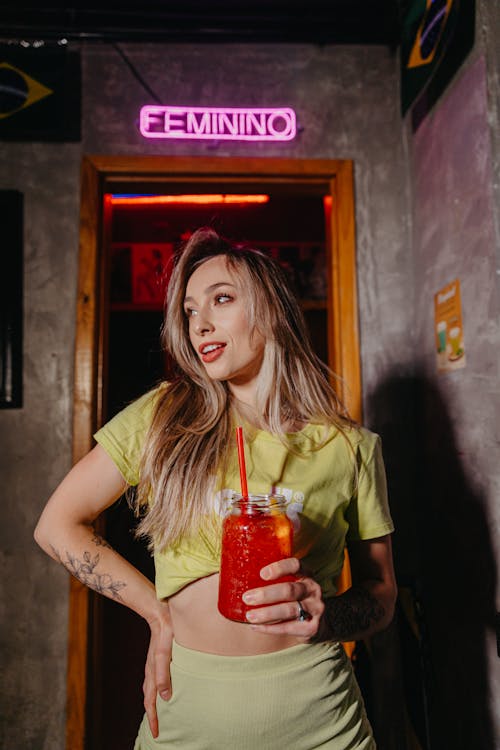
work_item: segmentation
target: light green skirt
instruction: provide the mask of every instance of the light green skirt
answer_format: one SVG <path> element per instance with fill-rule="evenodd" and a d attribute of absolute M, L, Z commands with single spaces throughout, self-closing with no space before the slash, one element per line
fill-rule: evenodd
<path fill-rule="evenodd" d="M 134 750 L 160 750 L 174 748 L 185 750 L 330 750 L 375 750 L 375 744 L 350 662 L 340 644 L 329 643 L 300 645 L 273 653 L 246 657 L 221 656 L 189 650 L 174 643 L 171 667 L 173 697 L 167 702 L 158 697 L 157 704 L 160 732 L 156 741 L 152 736 L 145 716 L 140 727 Z"/>

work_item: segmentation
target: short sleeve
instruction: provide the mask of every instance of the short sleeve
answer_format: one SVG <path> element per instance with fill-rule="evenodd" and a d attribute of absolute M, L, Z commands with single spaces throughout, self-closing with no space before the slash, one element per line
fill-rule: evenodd
<path fill-rule="evenodd" d="M 363 437 L 357 447 L 358 478 L 357 483 L 357 488 L 350 502 L 345 515 L 349 525 L 347 540 L 353 541 L 371 539 L 383 536 L 394 531 L 394 527 L 390 513 L 387 492 L 387 484 L 380 437 L 365 430 Z"/>
<path fill-rule="evenodd" d="M 157 402 L 160 388 L 158 388 L 142 396 L 118 413 L 100 429 L 94 434 L 94 438 L 110 456 L 128 485 L 137 485 L 140 477 L 139 472 L 144 443 L 151 423 L 155 406 Z"/>

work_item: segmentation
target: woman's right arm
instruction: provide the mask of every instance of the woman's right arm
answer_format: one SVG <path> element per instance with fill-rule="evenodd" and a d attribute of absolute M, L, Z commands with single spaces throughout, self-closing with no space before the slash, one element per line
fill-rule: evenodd
<path fill-rule="evenodd" d="M 154 670 L 154 661 L 158 660 L 157 670 L 161 670 L 163 679 L 155 681 L 157 686 L 162 682 L 166 691 L 171 687 L 165 683 L 165 651 L 169 650 L 172 638 L 172 631 L 167 602 L 158 601 L 154 586 L 148 579 L 107 544 L 95 531 L 93 524 L 97 517 L 123 494 L 127 486 L 123 478 L 112 460 L 101 446 L 97 445 L 94 449 L 75 465 L 54 492 L 42 513 L 35 530 L 35 539 L 45 552 L 62 564 L 80 581 L 94 590 L 129 607 L 147 621 L 151 629 L 150 666 Z M 148 712 L 150 722 L 156 718 L 155 707 L 151 706 Z"/>
<path fill-rule="evenodd" d="M 35 539 L 45 552 L 61 563 L 80 581 L 94 590 L 131 608 L 149 622 L 158 614 L 158 605 L 153 584 L 108 545 L 94 530 L 93 523 L 102 512 L 116 501 L 125 490 L 127 485 L 113 462 L 103 448 L 98 445 L 72 468 L 50 498 L 35 529 Z"/>

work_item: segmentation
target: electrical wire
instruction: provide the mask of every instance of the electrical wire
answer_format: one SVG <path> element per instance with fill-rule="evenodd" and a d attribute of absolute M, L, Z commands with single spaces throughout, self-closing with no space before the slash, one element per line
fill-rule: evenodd
<path fill-rule="evenodd" d="M 144 89 L 153 99 L 157 104 L 162 105 L 163 103 L 162 101 L 144 79 L 124 52 L 117 43 L 112 43 L 112 45 L 115 50 L 122 59 L 129 69 L 133 76 Z"/>

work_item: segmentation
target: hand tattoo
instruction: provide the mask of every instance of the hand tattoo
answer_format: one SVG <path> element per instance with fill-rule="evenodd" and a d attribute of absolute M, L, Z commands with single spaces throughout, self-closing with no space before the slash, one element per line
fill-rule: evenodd
<path fill-rule="evenodd" d="M 114 581 L 110 575 L 106 573 L 97 573 L 96 568 L 100 559 L 99 553 L 92 557 L 89 551 L 83 551 L 83 560 L 81 560 L 67 551 L 65 560 L 62 556 L 53 546 L 52 551 L 60 563 L 66 567 L 71 574 L 84 584 L 99 593 L 105 595 L 118 601 L 124 601 L 118 592 L 126 586 L 126 582 Z M 110 546 L 105 543 L 101 546 Z"/>
<path fill-rule="evenodd" d="M 340 641 L 352 640 L 353 635 L 370 629 L 380 621 L 385 616 L 385 610 L 378 600 L 374 597 L 363 587 L 353 587 L 339 597 L 334 597 L 326 602 L 324 620 L 327 627 L 328 638 Z"/>

